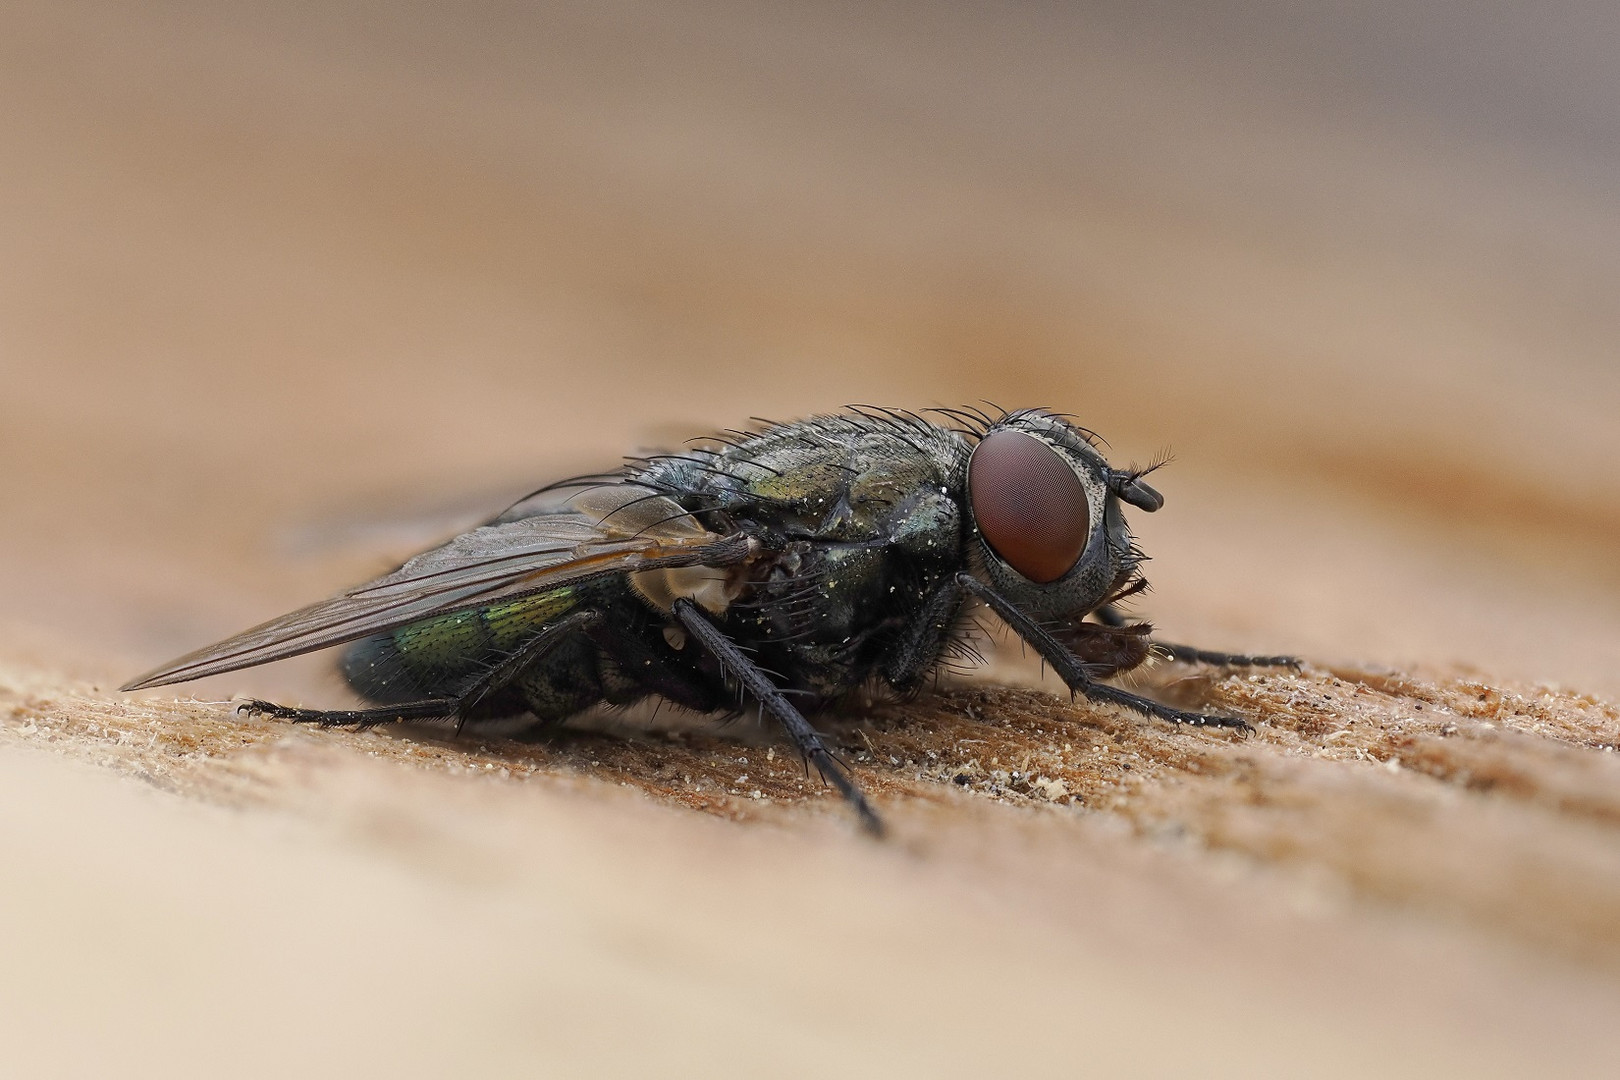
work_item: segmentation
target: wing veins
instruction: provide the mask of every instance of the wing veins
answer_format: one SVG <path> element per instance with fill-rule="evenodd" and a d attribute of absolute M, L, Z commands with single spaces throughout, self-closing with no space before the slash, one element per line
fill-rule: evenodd
<path fill-rule="evenodd" d="M 721 535 L 697 528 L 651 538 L 622 534 L 604 538 L 602 527 L 572 510 L 565 511 L 477 529 L 412 559 L 390 575 L 269 621 L 184 656 L 142 676 L 123 689 L 132 690 L 181 682 L 278 660 L 398 628 L 423 619 L 532 595 L 554 587 L 616 572 L 705 563 L 730 564 L 746 557 L 750 544 L 743 534 Z M 516 550 L 494 550 L 502 541 L 502 533 L 515 529 L 550 531 L 552 543 L 529 543 Z M 547 556 L 575 556 L 547 561 Z"/>

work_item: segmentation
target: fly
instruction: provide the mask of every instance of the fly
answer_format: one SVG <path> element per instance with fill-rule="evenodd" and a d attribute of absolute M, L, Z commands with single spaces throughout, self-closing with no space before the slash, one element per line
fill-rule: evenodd
<path fill-rule="evenodd" d="M 1294 659 L 1216 653 L 1152 640 L 1151 625 L 1123 617 L 1119 602 L 1147 588 L 1121 506 L 1154 512 L 1164 501 L 1140 471 L 1110 467 L 1091 433 L 1056 413 L 1031 409 L 993 415 L 974 408 L 909 411 L 857 406 L 842 413 L 724 433 L 682 453 L 631 459 L 616 471 L 549 484 L 483 525 L 410 559 L 394 572 L 180 658 L 130 682 L 125 691 L 185 682 L 342 644 L 341 672 L 369 708 L 328 712 L 250 701 L 240 711 L 329 726 L 367 727 L 397 721 L 449 723 L 459 731 L 543 732 L 598 704 L 628 705 L 654 695 L 703 714 L 728 710 L 739 692 L 755 700 L 876 835 L 882 820 L 807 718 L 873 683 L 905 695 L 919 689 L 960 642 L 963 613 L 986 607 L 1038 653 L 1077 695 L 1173 723 L 1251 730 L 1242 718 L 1182 711 L 1101 681 L 1144 664 L 1150 654 L 1215 665 L 1295 665 Z"/>

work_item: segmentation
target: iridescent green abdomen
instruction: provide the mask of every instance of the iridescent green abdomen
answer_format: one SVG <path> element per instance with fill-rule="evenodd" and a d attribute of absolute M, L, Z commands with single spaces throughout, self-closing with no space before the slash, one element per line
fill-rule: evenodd
<path fill-rule="evenodd" d="M 390 704 L 430 697 L 453 697 L 484 672 L 560 618 L 577 608 L 592 590 L 588 587 L 568 586 L 516 600 L 427 619 L 356 643 L 343 656 L 342 672 L 353 689 L 369 701 Z M 524 681 L 545 680 L 545 669 L 567 669 L 564 681 L 588 691 L 599 689 L 593 674 L 582 678 L 576 670 L 591 658 L 570 641 L 537 664 L 538 672 L 527 673 Z M 589 705 L 570 701 L 556 703 L 572 712 Z"/>

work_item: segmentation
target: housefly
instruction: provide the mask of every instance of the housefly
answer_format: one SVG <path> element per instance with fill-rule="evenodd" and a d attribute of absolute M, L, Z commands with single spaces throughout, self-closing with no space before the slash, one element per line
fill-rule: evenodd
<path fill-rule="evenodd" d="M 182 657 L 132 681 L 125 691 L 183 682 L 343 644 L 342 674 L 370 708 L 321 712 L 253 700 L 241 710 L 290 720 L 361 728 L 398 721 L 453 723 L 457 732 L 519 723 L 540 732 L 596 705 L 628 705 L 653 695 L 702 714 L 730 709 L 741 693 L 754 700 L 875 833 L 881 820 L 806 716 L 874 684 L 905 694 L 918 689 L 960 643 L 968 609 L 987 609 L 1032 647 L 1077 695 L 1173 723 L 1249 730 L 1241 718 L 1184 711 L 1102 682 L 1158 654 L 1178 660 L 1229 665 L 1292 665 L 1290 658 L 1236 656 L 1154 641 L 1150 624 L 1124 619 L 1118 603 L 1146 587 L 1121 506 L 1154 512 L 1164 504 L 1141 470 L 1112 468 L 1092 434 L 1058 413 L 1029 409 L 995 415 L 976 409 L 904 410 L 853 407 L 842 413 L 724 433 L 682 452 L 631 459 L 616 471 L 564 481 L 531 494 L 485 524 L 416 556 L 391 573 Z"/>

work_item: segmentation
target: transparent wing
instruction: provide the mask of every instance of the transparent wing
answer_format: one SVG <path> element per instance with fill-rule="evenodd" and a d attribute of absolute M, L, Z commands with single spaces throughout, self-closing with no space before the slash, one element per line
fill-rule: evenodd
<path fill-rule="evenodd" d="M 398 570 L 325 601 L 312 604 L 163 665 L 121 688 L 128 691 L 181 682 L 270 662 L 394 629 L 431 616 L 514 598 L 601 574 L 674 566 L 733 564 L 748 554 L 748 540 L 740 534 L 725 536 L 707 530 L 675 501 L 639 485 L 620 483 L 598 486 L 514 520 L 507 515 L 410 559 Z"/>

